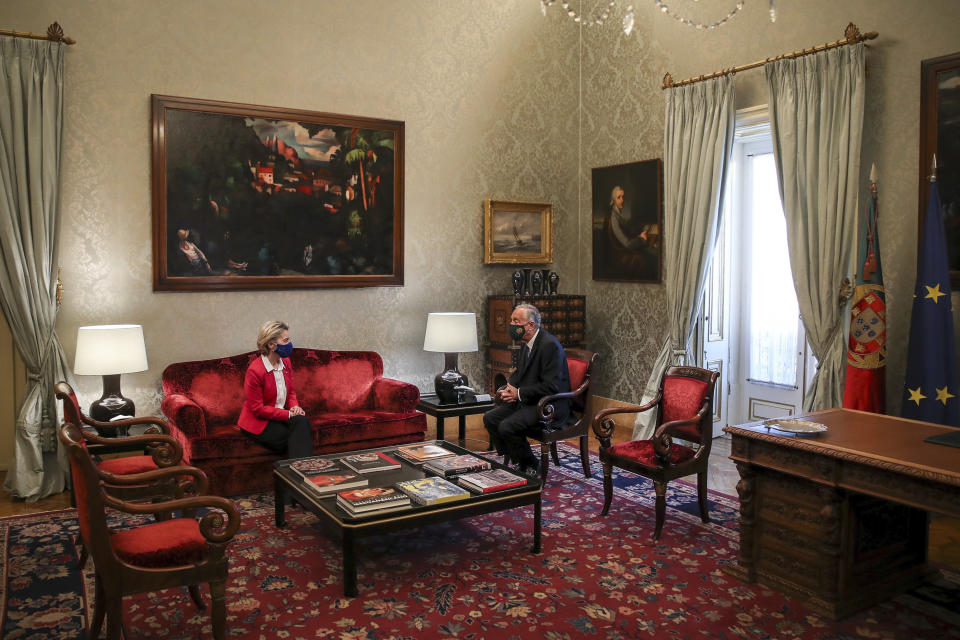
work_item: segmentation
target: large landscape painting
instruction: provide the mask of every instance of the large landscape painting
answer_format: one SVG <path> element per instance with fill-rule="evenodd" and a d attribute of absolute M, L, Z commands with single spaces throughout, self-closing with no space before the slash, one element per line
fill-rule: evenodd
<path fill-rule="evenodd" d="M 153 160 L 154 290 L 204 290 L 403 285 L 403 122 L 164 96 L 153 96 Z"/>

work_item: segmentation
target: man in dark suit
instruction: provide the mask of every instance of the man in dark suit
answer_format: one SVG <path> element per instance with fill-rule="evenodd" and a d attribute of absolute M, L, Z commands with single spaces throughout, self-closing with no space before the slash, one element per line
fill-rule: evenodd
<path fill-rule="evenodd" d="M 507 456 L 519 465 L 521 471 L 529 475 L 538 472 L 538 461 L 527 440 L 527 434 L 539 426 L 537 403 L 543 396 L 570 391 L 569 376 L 565 352 L 557 339 L 545 330 L 540 328 L 541 315 L 534 305 L 520 304 L 511 313 L 510 327 L 511 337 L 521 342 L 519 364 L 506 385 L 497 391 L 497 399 L 502 403 L 484 415 L 484 425 L 496 447 L 498 454 Z M 569 400 L 563 399 L 555 402 L 553 422 L 564 422 L 569 414 Z"/>

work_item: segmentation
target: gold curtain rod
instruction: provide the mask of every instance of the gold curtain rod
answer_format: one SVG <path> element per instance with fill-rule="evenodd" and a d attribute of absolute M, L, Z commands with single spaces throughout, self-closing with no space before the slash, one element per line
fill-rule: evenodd
<path fill-rule="evenodd" d="M 46 34 L 39 34 L 28 32 L 22 32 L 11 30 L 0 29 L 0 35 L 12 36 L 22 38 L 45 40 L 49 40 L 55 42 L 62 42 L 68 45 L 76 44 L 76 40 L 65 35 L 61 26 L 56 21 L 48 27 Z"/>
<path fill-rule="evenodd" d="M 665 74 L 662 89 L 677 87 L 695 83 L 709 79 L 739 72 L 759 67 L 776 60 L 796 58 L 838 47 L 850 45 L 877 38 L 879 34 L 874 31 L 862 34 L 856 26 L 851 21 L 845 29 L 845 35 L 843 39 L 806 49 L 803 49 L 769 58 L 748 64 L 719 71 L 706 75 L 689 78 L 679 82 L 674 82 L 670 73 Z"/>

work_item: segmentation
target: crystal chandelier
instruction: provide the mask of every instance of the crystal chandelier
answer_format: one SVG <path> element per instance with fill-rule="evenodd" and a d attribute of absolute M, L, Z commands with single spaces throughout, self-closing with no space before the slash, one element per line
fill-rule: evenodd
<path fill-rule="evenodd" d="M 737 0 L 731 9 L 721 18 L 712 22 L 703 22 L 685 17 L 673 9 L 663 0 L 653 0 L 656 7 L 663 13 L 683 24 L 693 27 L 699 30 L 711 30 L 724 25 L 743 9 L 746 0 Z M 572 3 L 567 0 L 561 0 L 559 3 L 564 12 L 576 23 L 588 26 L 602 26 L 610 17 L 611 13 L 615 6 L 617 0 L 609 0 L 594 3 L 593 13 L 588 16 L 582 14 L 572 7 Z M 628 4 L 621 21 L 623 33 L 629 37 L 635 27 L 635 16 L 633 6 Z M 769 14 L 771 22 L 775 22 L 777 16 L 775 0 L 769 0 Z M 557 3 L 557 0 L 540 0 L 541 10 L 545 17 L 547 8 Z M 691 0 L 696 4 L 701 0 Z"/>
<path fill-rule="evenodd" d="M 594 12 L 589 16 L 585 17 L 572 8 L 570 1 L 561 0 L 560 5 L 566 14 L 576 23 L 588 26 L 601 26 L 608 20 L 611 11 L 616 4 L 616 0 L 607 0 L 606 4 L 597 3 L 601 8 L 594 7 Z M 621 21 L 623 33 L 628 36 L 632 33 L 635 21 L 633 6 L 629 4 Z M 547 8 L 555 4 L 558 0 L 540 0 L 541 10 L 545 17 Z"/>

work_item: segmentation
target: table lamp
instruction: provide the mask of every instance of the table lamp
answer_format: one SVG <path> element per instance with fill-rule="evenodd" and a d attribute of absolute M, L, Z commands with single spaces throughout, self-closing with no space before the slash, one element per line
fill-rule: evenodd
<path fill-rule="evenodd" d="M 458 401 L 459 394 L 455 387 L 467 385 L 467 378 L 458 369 L 458 354 L 462 352 L 474 352 L 478 350 L 476 318 L 474 313 L 448 312 L 444 313 L 428 313 L 423 349 L 427 351 L 444 353 L 445 358 L 443 371 L 435 376 L 435 392 L 442 403 L 454 403 Z"/>
<path fill-rule="evenodd" d="M 120 374 L 144 371 L 148 369 L 143 333 L 141 325 L 102 325 L 78 327 L 74 371 L 75 375 L 103 375 L 103 395 L 90 406 L 89 416 L 95 420 L 106 422 L 119 416 L 135 416 L 135 406 L 133 401 L 122 396 L 120 388 Z"/>

